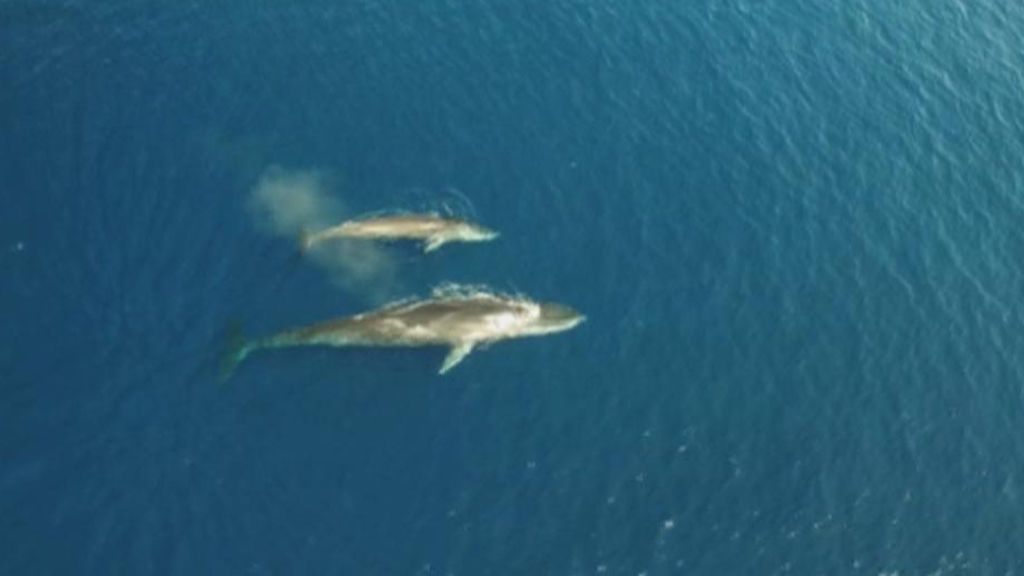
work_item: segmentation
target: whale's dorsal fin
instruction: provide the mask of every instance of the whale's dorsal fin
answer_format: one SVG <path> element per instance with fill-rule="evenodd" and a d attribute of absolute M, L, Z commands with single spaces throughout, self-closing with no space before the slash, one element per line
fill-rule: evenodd
<path fill-rule="evenodd" d="M 472 351 L 474 344 L 470 341 L 453 345 L 446 357 L 438 373 L 442 375 L 446 373 L 457 365 Z"/>
<path fill-rule="evenodd" d="M 429 236 L 424 242 L 424 246 L 423 247 L 424 253 L 429 253 L 435 251 L 449 240 L 443 236 L 439 235 Z"/>

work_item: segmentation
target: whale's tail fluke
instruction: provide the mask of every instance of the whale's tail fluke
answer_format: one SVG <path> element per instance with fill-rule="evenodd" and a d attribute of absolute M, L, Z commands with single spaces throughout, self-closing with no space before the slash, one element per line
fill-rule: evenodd
<path fill-rule="evenodd" d="M 298 242 L 300 253 L 304 254 L 313 246 L 313 233 L 308 228 L 304 227 L 300 229 L 298 237 Z"/>
<path fill-rule="evenodd" d="M 250 342 L 247 341 L 243 335 L 240 324 L 236 323 L 232 323 L 228 329 L 228 338 L 224 353 L 221 360 L 220 373 L 220 378 L 221 382 L 227 381 L 233 374 L 241 362 L 246 358 L 253 348 Z"/>

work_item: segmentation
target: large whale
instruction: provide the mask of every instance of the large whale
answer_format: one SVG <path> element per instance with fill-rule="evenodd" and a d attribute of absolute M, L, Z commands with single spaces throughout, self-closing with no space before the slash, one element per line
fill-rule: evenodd
<path fill-rule="evenodd" d="M 476 347 L 508 339 L 550 334 L 570 330 L 586 319 L 582 314 L 564 305 L 536 302 L 523 297 L 503 295 L 484 290 L 462 290 L 442 289 L 425 299 L 397 303 L 365 313 L 289 330 L 265 338 L 246 341 L 239 338 L 225 360 L 223 376 L 228 376 L 248 355 L 257 350 L 304 346 L 350 347 L 357 346 L 407 347 L 440 346 L 450 348 L 438 373 L 444 374 L 456 366 Z"/>
<path fill-rule="evenodd" d="M 422 240 L 425 252 L 431 252 L 450 242 L 479 242 L 492 240 L 497 237 L 498 233 L 483 226 L 462 219 L 445 217 L 434 213 L 414 214 L 410 213 L 367 217 L 350 220 L 329 228 L 313 232 L 305 231 L 300 235 L 300 243 L 303 250 L 307 250 L 324 241 L 342 238 L 384 240 Z"/>

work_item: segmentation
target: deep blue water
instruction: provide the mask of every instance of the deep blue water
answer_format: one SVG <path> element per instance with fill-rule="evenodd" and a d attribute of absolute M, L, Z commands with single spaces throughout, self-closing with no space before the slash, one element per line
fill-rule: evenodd
<path fill-rule="evenodd" d="M 191 2 L 159 3 L 0 0 L 0 574 L 1020 574 L 1024 566 L 1024 6 L 1008 0 L 622 1 Z M 452 197 L 503 236 L 494 243 L 447 247 L 427 257 L 399 246 L 389 295 L 423 294 L 440 281 L 479 283 L 571 304 L 588 314 L 588 322 L 570 333 L 494 345 L 439 379 L 440 350 L 291 350 L 252 357 L 227 384 L 217 380 L 218 358 L 233 320 L 255 334 L 366 310 L 382 296 L 340 286 L 296 255 L 295 245 L 262 231 L 247 205 L 254 187 L 270 168 L 317 172 L 354 213 Z"/>

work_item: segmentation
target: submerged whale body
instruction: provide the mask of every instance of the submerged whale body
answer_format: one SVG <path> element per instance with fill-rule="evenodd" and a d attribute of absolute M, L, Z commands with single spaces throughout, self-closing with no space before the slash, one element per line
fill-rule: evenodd
<path fill-rule="evenodd" d="M 450 242 L 480 242 L 492 240 L 497 237 L 498 233 L 483 226 L 462 219 L 443 217 L 433 213 L 424 214 L 401 214 L 367 217 L 347 221 L 335 226 L 314 232 L 302 232 L 300 239 L 300 244 L 303 250 L 308 250 L 323 242 L 336 239 L 397 240 L 414 240 L 423 241 L 424 252 L 431 252 Z"/>
<path fill-rule="evenodd" d="M 238 339 L 225 361 L 224 376 L 228 376 L 248 355 L 257 350 L 303 346 L 349 347 L 360 346 L 403 347 L 448 346 L 449 351 L 439 371 L 443 375 L 461 362 L 475 347 L 507 339 L 551 334 L 572 329 L 586 319 L 581 313 L 561 304 L 536 302 L 523 297 L 503 295 L 484 290 L 456 291 L 449 290 L 436 291 L 430 298 L 388 305 L 369 312 L 285 331 L 269 337 L 247 341 Z"/>

